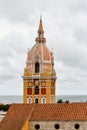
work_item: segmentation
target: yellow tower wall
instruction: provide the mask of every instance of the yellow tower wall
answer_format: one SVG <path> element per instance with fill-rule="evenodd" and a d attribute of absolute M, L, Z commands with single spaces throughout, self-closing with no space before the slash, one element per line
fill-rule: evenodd
<path fill-rule="evenodd" d="M 21 130 L 30 130 L 30 124 L 29 126 L 30 122 L 27 120 L 22 127 Z"/>
<path fill-rule="evenodd" d="M 54 68 L 54 59 L 53 52 L 48 49 L 46 45 L 46 39 L 44 37 L 44 32 L 42 23 L 42 19 L 40 19 L 39 27 L 37 33 L 38 33 L 36 39 L 35 38 L 36 44 L 29 50 L 28 51 L 27 56 L 26 67 L 24 68 L 23 81 L 24 88 L 23 89 L 23 102 L 26 103 L 35 103 L 35 98 L 36 100 L 36 104 L 38 99 L 38 103 L 53 103 L 55 98 L 55 90 L 56 74 Z M 40 88 L 38 89 L 38 91 L 36 87 Z M 28 85 L 31 84 L 33 85 Z M 44 84 L 46 85 L 41 85 Z M 39 92 L 36 92 L 37 91 Z"/>

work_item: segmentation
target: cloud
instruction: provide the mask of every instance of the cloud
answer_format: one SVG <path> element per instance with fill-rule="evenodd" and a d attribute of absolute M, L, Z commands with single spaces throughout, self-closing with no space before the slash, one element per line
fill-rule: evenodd
<path fill-rule="evenodd" d="M 44 11 L 49 5 L 47 4 L 50 2 L 45 1 L 43 2 L 42 0 L 38 0 L 38 3 L 36 0 L 30 1 L 32 0 L 14 0 L 16 1 L 12 0 L 14 1 L 8 0 L 10 1 L 3 0 L 5 1 L 1 0 L 0 3 L 0 12 L 1 12 L 0 14 L 1 18 L 7 19 L 8 21 L 12 22 L 16 23 L 15 22 L 31 24 L 31 25 L 33 24 L 34 26 L 34 22 L 37 16 L 39 16 L 36 14 L 40 11 L 38 10 L 43 10 L 44 7 Z M 39 15 L 40 17 L 40 14 Z"/>
<path fill-rule="evenodd" d="M 57 94 L 86 94 L 87 92 L 87 85 L 86 87 L 87 81 L 86 82 L 87 76 L 87 40 L 86 36 L 87 32 L 87 1 L 85 0 L 65 0 L 60 0 L 62 1 L 54 0 L 43 0 L 37 0 L 39 1 L 33 0 L 14 0 L 16 1 L 8 0 L 1 0 L 0 3 L 0 58 L 0 82 L 1 86 L 0 87 L 2 91 L 0 91 L 0 94 L 4 93 L 5 86 L 7 85 L 8 94 L 22 94 L 22 80 L 21 75 L 23 74 L 23 70 L 26 64 L 27 51 L 28 47 L 30 49 L 35 43 L 35 38 L 37 35 L 38 24 L 40 15 L 42 14 L 43 26 L 44 26 L 45 36 L 47 41 L 46 44 L 51 51 L 52 47 L 54 51 L 55 65 L 56 72 L 58 77 L 57 82 Z"/>

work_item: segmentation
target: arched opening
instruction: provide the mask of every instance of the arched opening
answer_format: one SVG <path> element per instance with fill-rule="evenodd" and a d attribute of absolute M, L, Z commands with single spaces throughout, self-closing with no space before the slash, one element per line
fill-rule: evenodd
<path fill-rule="evenodd" d="M 35 86 L 34 90 L 34 94 L 39 94 L 39 86 Z"/>
<path fill-rule="evenodd" d="M 41 103 L 45 104 L 46 102 L 46 98 L 44 96 L 41 101 Z"/>
<path fill-rule="evenodd" d="M 39 63 L 35 63 L 35 73 L 39 73 Z"/>
<path fill-rule="evenodd" d="M 36 98 L 35 101 L 35 103 L 38 103 L 38 98 Z"/>
<path fill-rule="evenodd" d="M 29 98 L 28 101 L 29 104 L 33 103 L 32 102 L 32 98 Z"/>
<path fill-rule="evenodd" d="M 43 97 L 43 105 L 45 103 L 45 99 Z"/>

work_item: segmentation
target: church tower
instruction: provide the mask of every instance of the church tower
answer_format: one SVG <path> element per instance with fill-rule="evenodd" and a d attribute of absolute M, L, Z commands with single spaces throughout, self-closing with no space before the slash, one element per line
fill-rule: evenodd
<path fill-rule="evenodd" d="M 53 52 L 52 52 L 47 48 L 46 43 L 46 39 L 44 37 L 44 32 L 43 27 L 42 20 L 40 17 L 40 21 L 39 26 L 37 33 L 37 36 L 35 40 L 36 44 L 29 50 L 28 51 L 27 56 L 26 67 L 24 68 L 23 81 L 23 86 L 24 84 L 23 91 L 23 102 L 26 103 L 55 103 L 56 101 L 55 91 L 56 87 L 56 74 L 54 68 L 54 59 Z"/>

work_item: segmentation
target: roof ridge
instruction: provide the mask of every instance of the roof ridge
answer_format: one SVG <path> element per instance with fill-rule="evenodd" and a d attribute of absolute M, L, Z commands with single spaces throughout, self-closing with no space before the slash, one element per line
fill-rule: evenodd
<path fill-rule="evenodd" d="M 31 119 L 31 116 L 34 109 L 36 105 L 37 104 L 33 104 L 32 110 L 31 111 L 28 117 L 28 120 Z"/>

